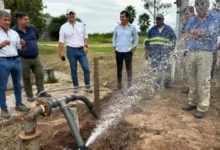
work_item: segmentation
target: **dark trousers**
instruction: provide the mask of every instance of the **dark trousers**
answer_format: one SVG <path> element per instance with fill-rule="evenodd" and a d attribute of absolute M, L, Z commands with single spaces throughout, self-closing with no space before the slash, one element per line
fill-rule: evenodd
<path fill-rule="evenodd" d="M 31 80 L 31 71 L 30 73 L 31 69 L 35 76 L 35 84 L 37 88 L 37 93 L 41 93 L 39 92 L 44 91 L 44 76 L 43 67 L 39 56 L 35 57 L 37 58 L 26 59 L 28 58 L 20 58 L 22 66 L 22 74 L 24 85 L 24 89 L 26 93 L 27 97 L 33 97 L 34 93 L 33 95 Z"/>
<path fill-rule="evenodd" d="M 116 56 L 117 68 L 117 72 L 118 86 L 121 87 L 122 83 L 122 77 L 123 63 L 124 59 L 125 61 L 126 68 L 127 74 L 127 86 L 129 87 L 131 86 L 132 76 L 132 57 L 133 53 L 131 51 L 129 52 L 117 52 L 116 50 Z"/>

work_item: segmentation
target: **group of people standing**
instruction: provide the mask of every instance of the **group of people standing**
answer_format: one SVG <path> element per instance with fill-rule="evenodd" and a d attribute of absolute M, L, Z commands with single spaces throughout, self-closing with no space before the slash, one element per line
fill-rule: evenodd
<path fill-rule="evenodd" d="M 16 104 L 15 110 L 20 111 L 30 111 L 22 102 L 21 91 L 21 76 L 23 77 L 24 87 L 28 101 L 35 101 L 36 97 L 33 92 L 30 77 L 31 69 L 35 76 L 38 93 L 44 91 L 44 80 L 43 69 L 39 55 L 39 49 L 37 43 L 39 36 L 35 27 L 29 23 L 28 17 L 26 13 L 20 12 L 16 14 L 17 25 L 10 29 L 10 21 L 11 17 L 8 12 L 1 10 L 0 13 L 0 66 L 1 70 L 0 77 L 0 97 L 1 117 L 5 119 L 11 118 L 6 105 L 6 97 L 5 93 L 7 86 L 7 80 L 10 73 L 13 81 Z M 184 40 L 183 63 L 184 69 L 186 73 L 187 85 L 189 92 L 188 97 L 189 103 L 182 109 L 189 111 L 197 109 L 194 115 L 197 118 L 203 118 L 209 106 L 210 94 L 210 88 L 211 70 L 213 62 L 213 52 L 215 52 L 217 47 L 217 38 L 219 27 L 219 16 L 216 12 L 208 10 L 210 5 L 209 0 L 195 0 L 195 9 L 198 15 L 194 15 L 194 7 L 185 7 L 184 12 L 185 23 L 182 31 Z M 90 73 L 87 55 L 88 49 L 88 33 L 87 35 L 85 24 L 76 21 L 76 12 L 72 9 L 67 9 L 66 14 L 67 22 L 61 26 L 59 36 L 59 45 L 58 52 L 61 60 L 65 62 L 65 56 L 63 53 L 64 45 L 66 45 L 66 53 L 69 60 L 74 89 L 74 93 L 78 92 L 77 62 L 78 60 L 84 72 L 84 76 L 85 90 L 90 93 L 93 92 L 90 83 Z M 168 25 L 164 24 L 164 18 L 163 14 L 157 14 L 156 19 L 156 25 L 151 28 L 147 33 L 147 37 L 144 43 L 145 49 L 145 58 L 151 62 L 152 72 L 158 75 L 155 82 L 156 89 L 163 84 L 166 88 L 170 88 L 171 84 L 170 75 L 171 70 L 170 55 L 175 48 L 177 39 L 174 30 Z M 127 72 L 127 88 L 132 87 L 132 56 L 138 46 L 139 40 L 138 34 L 135 27 L 128 22 L 129 18 L 129 13 L 123 10 L 120 14 L 120 19 L 121 23 L 115 28 L 112 43 L 116 59 L 117 73 L 117 90 L 122 89 L 122 71 L 124 59 Z M 51 95 L 45 92 L 39 96 L 46 97 L 50 97 Z M 163 81 L 159 74 L 163 73 Z"/>
<path fill-rule="evenodd" d="M 197 13 L 196 16 L 194 12 L 194 7 L 188 6 L 184 9 L 183 14 L 185 23 L 182 32 L 182 37 L 184 41 L 183 51 L 182 56 L 181 62 L 183 69 L 183 78 L 185 83 L 186 90 L 181 92 L 188 94 L 188 103 L 182 109 L 186 111 L 191 111 L 195 109 L 194 117 L 199 119 L 203 118 L 205 114 L 208 110 L 210 102 L 210 85 L 211 75 L 213 75 L 215 63 L 217 61 L 213 61 L 213 54 L 215 54 L 218 47 L 217 40 L 219 28 L 220 14 L 212 10 L 209 10 L 210 3 L 209 0 L 195 0 L 195 9 Z M 169 67 L 165 67 L 170 65 L 169 58 L 169 51 L 172 51 L 175 44 L 176 39 L 174 35 L 172 29 L 163 35 L 166 25 L 162 23 L 162 27 L 158 22 L 162 17 L 156 16 L 157 25 L 150 29 L 148 33 L 147 38 L 145 41 L 146 57 L 150 57 L 152 65 L 152 68 L 156 68 L 156 71 L 161 69 L 161 67 L 163 72 L 170 72 Z M 164 83 L 165 87 L 168 87 L 166 81 L 170 81 L 165 78 Z M 169 45 L 170 42 L 174 44 Z M 165 68 L 168 70 L 164 70 L 163 68 Z M 171 36 L 170 38 L 167 36 Z"/>

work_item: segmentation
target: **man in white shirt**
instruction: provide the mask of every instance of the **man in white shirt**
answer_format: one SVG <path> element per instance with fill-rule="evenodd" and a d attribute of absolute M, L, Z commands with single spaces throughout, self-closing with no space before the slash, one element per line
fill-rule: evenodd
<path fill-rule="evenodd" d="M 1 113 L 1 117 L 5 119 L 9 119 L 10 115 L 7 108 L 6 101 L 6 96 L 5 92 L 7 88 L 7 83 L 10 72 L 12 77 L 13 82 L 15 99 L 16 99 L 16 105 L 15 110 L 17 111 L 21 111 L 23 112 L 31 110 L 25 106 L 22 102 L 21 91 L 21 73 L 22 69 L 20 61 L 18 54 L 17 49 L 25 50 L 25 42 L 24 40 L 20 40 L 19 35 L 14 31 L 10 29 L 10 23 L 11 17 L 9 13 L 5 11 L 1 10 L 0 11 L 0 66 L 1 70 L 0 77 L 0 101 Z"/>
<path fill-rule="evenodd" d="M 67 47 L 67 57 L 69 61 L 71 70 L 71 74 L 73 82 L 74 87 L 74 93 L 77 93 L 78 89 L 76 88 L 80 85 L 78 84 L 77 69 L 77 61 L 79 61 L 84 72 L 84 80 L 86 87 L 86 91 L 90 93 L 93 92 L 90 85 L 90 74 L 88 61 L 86 53 L 88 52 L 88 35 L 84 24 L 76 21 L 75 18 L 76 15 L 74 10 L 72 9 L 67 9 L 66 14 L 67 19 L 68 21 L 66 23 L 61 26 L 59 36 L 59 55 L 60 59 L 64 61 L 65 57 L 62 51 L 65 43 Z"/>

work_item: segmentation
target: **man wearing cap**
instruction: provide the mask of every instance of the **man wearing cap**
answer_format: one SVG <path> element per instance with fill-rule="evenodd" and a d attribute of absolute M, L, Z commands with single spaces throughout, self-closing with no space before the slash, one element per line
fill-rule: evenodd
<path fill-rule="evenodd" d="M 173 29 L 168 25 L 164 24 L 164 18 L 163 14 L 158 14 L 156 17 L 156 25 L 151 28 L 148 33 L 144 43 L 145 43 L 145 57 L 148 61 L 148 57 L 150 57 L 151 64 L 154 74 L 156 77 L 155 85 L 155 89 L 161 88 L 160 87 L 160 86 L 164 86 L 169 89 L 171 82 L 170 76 L 171 68 L 171 64 L 169 61 L 169 53 L 174 50 L 176 42 L 176 36 Z"/>
<path fill-rule="evenodd" d="M 188 104 L 183 107 L 183 110 L 188 111 L 197 110 L 194 114 L 194 118 L 203 118 L 205 114 L 208 110 L 210 101 L 210 86 L 211 74 L 210 74 L 212 66 L 213 60 L 213 53 L 216 49 L 217 42 L 218 24 L 219 21 L 215 14 L 211 11 L 208 11 L 210 5 L 209 0 L 195 0 L 195 7 L 197 15 L 191 18 L 188 22 L 186 27 L 184 31 L 184 35 L 183 36 L 186 41 L 185 47 L 186 53 L 186 66 L 188 83 L 190 90 L 188 97 Z"/>
<path fill-rule="evenodd" d="M 119 91 L 122 87 L 122 77 L 123 61 L 125 61 L 126 68 L 127 72 L 127 87 L 129 88 L 131 87 L 132 77 L 132 58 L 133 54 L 136 49 L 138 45 L 138 35 L 135 27 L 128 22 L 129 17 L 129 13 L 126 11 L 122 11 L 120 14 L 120 18 L 121 24 L 120 24 L 115 28 L 113 37 L 113 41 L 112 46 L 113 44 L 115 55 L 116 53 L 117 72 L 117 78 L 118 82 L 117 89 L 119 89 Z M 132 41 L 134 38 L 134 47 L 132 47 Z"/>
<path fill-rule="evenodd" d="M 10 115 L 7 108 L 6 101 L 6 94 L 5 94 L 7 87 L 7 83 L 9 75 L 10 73 L 13 81 L 15 99 L 16 105 L 15 110 L 17 111 L 21 111 L 23 112 L 31 110 L 25 106 L 22 102 L 21 81 L 21 73 L 22 69 L 20 60 L 18 54 L 17 49 L 23 50 L 27 49 L 25 47 L 25 42 L 24 40 L 20 40 L 19 35 L 14 31 L 10 29 L 10 25 L 11 17 L 9 13 L 3 10 L 0 10 L 0 66 L 1 70 L 0 77 L 0 101 L 1 113 L 1 117 L 5 119 L 9 119 Z"/>
<path fill-rule="evenodd" d="M 26 44 L 26 50 L 24 51 L 18 51 L 18 54 L 20 57 L 22 65 L 22 74 L 24 85 L 24 89 L 27 96 L 27 100 L 30 101 L 35 101 L 36 99 L 36 95 L 35 97 L 32 90 L 31 77 L 31 71 L 34 73 L 35 77 L 35 81 L 37 89 L 37 94 L 43 91 L 44 91 L 44 77 L 43 68 L 42 64 L 40 60 L 38 44 L 37 43 L 38 38 L 39 40 L 39 35 L 36 29 L 33 25 L 29 24 L 29 20 L 27 14 L 23 12 L 18 12 L 16 15 L 17 22 L 18 24 L 12 28 L 14 30 L 19 34 L 20 38 L 25 40 Z M 51 95 L 46 92 L 39 94 L 39 97 L 51 97 Z"/>
<path fill-rule="evenodd" d="M 86 86 L 86 91 L 90 93 L 93 92 L 90 85 L 90 74 L 88 61 L 87 57 L 88 49 L 88 33 L 87 35 L 85 24 L 82 23 L 75 20 L 75 15 L 76 17 L 75 11 L 72 9 L 67 9 L 66 13 L 67 21 L 66 23 L 61 26 L 59 36 L 59 55 L 60 59 L 64 61 L 65 59 L 64 54 L 62 53 L 64 45 L 65 43 L 67 47 L 67 57 L 69 61 L 71 70 L 71 74 L 73 82 L 74 87 L 74 93 L 77 93 L 79 84 L 78 85 L 77 68 L 77 61 L 79 61 L 84 72 L 84 82 Z"/>

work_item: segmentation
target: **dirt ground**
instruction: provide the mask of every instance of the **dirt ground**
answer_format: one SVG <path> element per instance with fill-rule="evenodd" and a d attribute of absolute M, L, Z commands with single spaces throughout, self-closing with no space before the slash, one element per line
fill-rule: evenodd
<path fill-rule="evenodd" d="M 181 94 L 179 85 L 178 84 L 169 89 L 165 89 L 158 97 L 158 95 L 153 98 L 148 98 L 141 100 L 140 104 L 134 106 L 132 111 L 125 115 L 124 119 L 120 122 L 116 128 L 108 130 L 91 145 L 89 147 L 90 150 L 220 150 L 220 88 L 214 87 L 212 89 L 211 107 L 204 119 L 198 120 L 193 117 L 193 112 L 186 112 L 181 109 L 182 106 L 187 103 L 187 95 Z M 50 117 L 38 117 L 38 129 L 42 130 L 41 141 L 42 150 L 54 150 L 75 149 L 75 142 L 70 130 L 62 113 L 59 108 L 56 108 Z M 19 117 L 14 116 L 13 121 L 7 122 L 0 120 L 0 136 L 0 150 L 17 150 L 21 142 L 18 137 L 24 123 L 23 116 L 26 114 L 20 114 Z M 84 104 L 81 103 L 77 104 L 78 108 L 80 131 L 84 141 L 86 142 L 98 122 L 90 113 Z M 103 110 L 107 105 L 108 101 L 115 92 L 107 89 L 115 86 L 115 78 L 111 78 L 104 76 L 101 80 L 101 84 L 105 92 L 102 96 L 101 100 L 102 108 Z M 67 87 L 71 87 L 71 83 L 67 82 L 71 79 L 68 75 L 64 78 L 65 75 L 61 74 L 60 79 L 60 83 L 46 85 L 48 89 Z M 56 92 L 53 97 L 60 97 L 65 95 L 72 94 L 72 90 L 67 92 Z M 114 68 L 115 65 L 111 64 L 102 68 L 108 73 L 108 68 Z M 9 99 L 13 91 L 9 91 L 7 94 Z M 108 86 L 103 86 L 106 80 Z M 34 104 L 28 104 L 33 107 L 34 107 Z M 13 108 L 13 103 L 9 105 Z M 91 95 L 87 95 L 89 97 L 93 98 Z"/>

